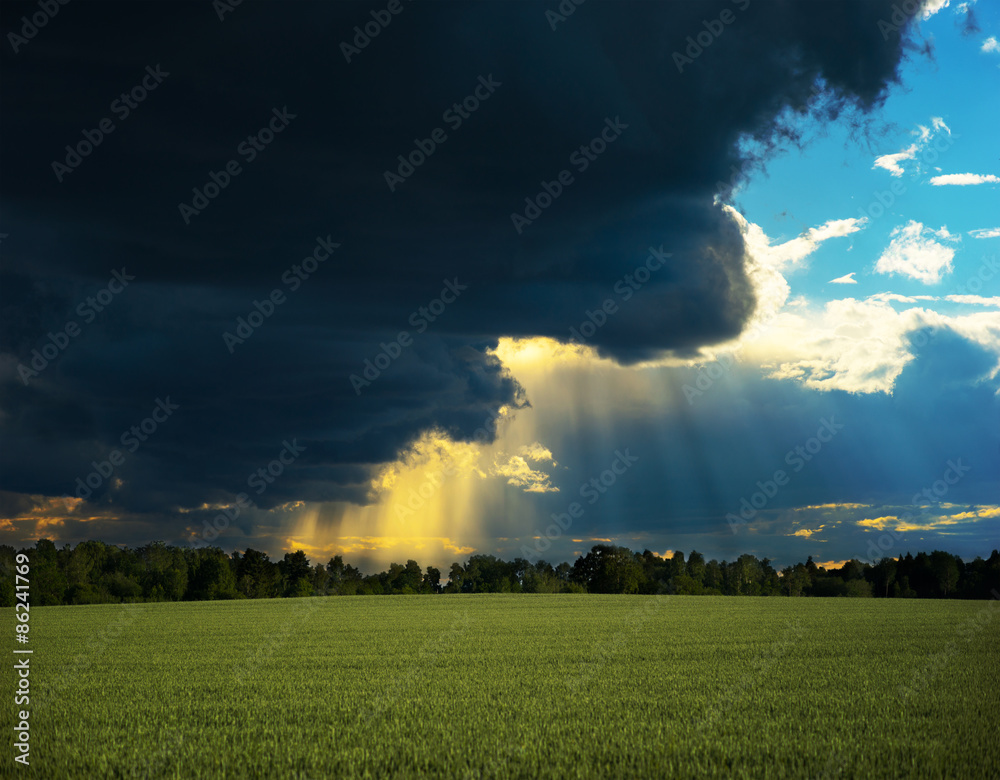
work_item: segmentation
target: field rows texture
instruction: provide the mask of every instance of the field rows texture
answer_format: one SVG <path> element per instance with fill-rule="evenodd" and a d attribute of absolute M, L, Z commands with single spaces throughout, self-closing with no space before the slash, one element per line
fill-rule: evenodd
<path fill-rule="evenodd" d="M 366 777 L 516 778 L 523 777 L 1000 777 L 1000 602 L 573 595 L 458 595 L 448 597 L 312 598 L 222 602 L 50 607 L 32 610 L 31 769 L 17 774 L 49 778 Z"/>

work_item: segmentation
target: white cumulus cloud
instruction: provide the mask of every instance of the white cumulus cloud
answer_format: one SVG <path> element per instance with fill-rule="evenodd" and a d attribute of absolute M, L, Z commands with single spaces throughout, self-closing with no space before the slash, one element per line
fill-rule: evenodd
<path fill-rule="evenodd" d="M 550 451 L 540 443 L 536 442 L 521 447 L 516 455 L 507 456 L 503 453 L 498 453 L 490 470 L 491 475 L 506 478 L 508 484 L 520 488 L 529 493 L 538 493 L 559 492 L 559 488 L 551 484 L 549 475 L 530 466 L 528 460 L 536 462 L 549 462 L 553 465 L 557 465 Z"/>
<path fill-rule="evenodd" d="M 931 129 L 921 124 L 911 133 L 917 136 L 916 140 L 906 148 L 897 153 L 880 156 L 874 162 L 873 169 L 877 167 L 887 170 L 895 177 L 901 177 L 905 171 L 901 164 L 906 161 L 913 160 L 923 151 L 934 135 L 943 130 L 950 136 L 951 132 L 942 117 L 931 117 Z"/>
<path fill-rule="evenodd" d="M 973 236 L 974 238 L 981 239 L 995 238 L 1000 237 L 1000 227 L 995 228 L 985 229 L 978 229 L 969 231 L 969 235 Z"/>
<path fill-rule="evenodd" d="M 757 314 L 739 338 L 707 354 L 709 358 L 729 354 L 746 366 L 757 365 L 765 377 L 792 381 L 818 391 L 836 390 L 859 394 L 892 393 L 897 379 L 916 353 L 919 339 L 944 328 L 982 347 L 997 359 L 985 376 L 1000 376 L 1000 315 L 995 298 L 952 295 L 948 301 L 970 305 L 970 313 L 959 316 L 942 315 L 933 309 L 933 302 L 945 300 L 935 295 L 905 295 L 882 291 L 862 300 L 850 298 L 822 302 L 790 295 L 788 283 L 779 269 L 792 254 L 784 244 L 774 244 L 759 226 L 730 211 L 742 230 L 750 259 L 748 271 L 760 302 Z M 935 231 L 913 221 L 894 230 L 883 268 L 898 265 L 909 276 L 933 278 L 950 267 L 954 251 L 948 244 L 961 240 L 943 227 Z M 812 236 L 841 233 L 845 227 L 833 228 L 837 220 L 816 229 Z M 704 355 L 686 362 L 660 364 L 696 366 L 705 360 Z M 857 271 L 840 278 L 854 277 Z"/>
<path fill-rule="evenodd" d="M 521 446 L 518 451 L 518 454 L 532 461 L 539 462 L 548 462 L 554 465 L 558 465 L 553 456 L 550 450 L 538 442 L 533 442 L 532 444 Z"/>
<path fill-rule="evenodd" d="M 870 301 L 885 302 L 895 302 L 912 304 L 916 303 L 920 300 L 928 300 L 930 301 L 937 300 L 936 296 L 921 295 L 917 296 L 906 296 L 898 294 L 885 292 L 887 293 L 879 293 L 869 296 L 866 300 Z"/>
<path fill-rule="evenodd" d="M 965 304 L 1000 308 L 1000 296 L 988 297 L 973 295 L 950 295 L 946 297 L 948 301 Z"/>
<path fill-rule="evenodd" d="M 989 174 L 985 175 L 969 173 L 961 173 L 959 174 L 951 174 L 936 176 L 930 179 L 930 183 L 935 186 L 950 185 L 965 186 L 1000 182 L 1000 177 Z"/>
<path fill-rule="evenodd" d="M 956 237 L 949 233 L 946 226 L 937 231 L 925 227 L 922 223 L 911 220 L 907 225 L 895 228 L 891 234 L 892 240 L 876 263 L 875 272 L 883 274 L 899 274 L 929 285 L 938 283 L 944 274 L 949 273 L 953 270 L 952 261 L 955 254 L 955 248 L 941 243 L 937 239 L 955 241 Z"/>
<path fill-rule="evenodd" d="M 993 366 L 987 370 L 986 376 L 996 376 L 1000 370 L 1000 311 L 988 310 L 961 316 L 944 316 L 928 308 L 912 307 L 897 312 L 889 302 L 873 297 L 865 300 L 848 299 L 829 301 L 819 309 L 812 307 L 800 313 L 783 312 L 776 317 L 765 338 L 752 349 L 748 357 L 759 361 L 764 374 L 771 378 L 796 381 L 809 388 L 822 391 L 838 390 L 853 393 L 892 393 L 897 378 L 914 356 L 914 333 L 923 329 L 927 334 L 944 328 L 980 346 L 994 356 Z"/>
<path fill-rule="evenodd" d="M 777 244 L 765 234 L 759 226 L 742 219 L 741 214 L 739 220 L 744 228 L 745 241 L 750 252 L 758 262 L 779 270 L 795 266 L 815 251 L 823 241 L 833 238 L 843 237 L 862 230 L 867 222 L 867 217 L 830 220 L 817 227 L 809 228 L 796 238 Z M 732 211 L 733 215 L 737 216 L 738 212 Z"/>
<path fill-rule="evenodd" d="M 853 278 L 857 272 L 851 272 L 847 274 L 829 281 L 828 283 L 835 284 L 857 284 L 857 280 Z"/>
<path fill-rule="evenodd" d="M 926 0 L 922 12 L 922 16 L 923 20 L 926 20 L 950 5 L 950 0 Z"/>

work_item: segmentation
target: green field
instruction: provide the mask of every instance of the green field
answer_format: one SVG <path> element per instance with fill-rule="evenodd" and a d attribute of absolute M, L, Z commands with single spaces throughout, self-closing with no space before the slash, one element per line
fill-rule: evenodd
<path fill-rule="evenodd" d="M 57 778 L 338 777 L 998 777 L 1000 761 L 1000 603 L 922 600 L 717 598 L 574 595 L 355 597 L 39 608 L 31 610 L 31 770 L 6 760 L 3 775 Z"/>

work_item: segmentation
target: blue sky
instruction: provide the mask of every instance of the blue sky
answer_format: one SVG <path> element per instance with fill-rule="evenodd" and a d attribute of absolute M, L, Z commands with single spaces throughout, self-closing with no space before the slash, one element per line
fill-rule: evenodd
<path fill-rule="evenodd" d="M 963 8 L 954 2 L 921 23 L 921 35 L 934 46 L 932 56 L 910 56 L 901 70 L 903 84 L 892 89 L 883 107 L 854 138 L 844 120 L 827 127 L 803 122 L 809 140 L 805 149 L 789 149 L 767 162 L 766 175 L 757 175 L 739 195 L 738 202 L 749 218 L 778 243 L 829 220 L 869 216 L 864 230 L 820 247 L 812 256 L 808 268 L 789 275 L 792 293 L 821 301 L 844 295 L 828 282 L 854 272 L 857 286 L 847 288 L 852 296 L 861 297 L 879 293 L 947 295 L 977 271 L 983 256 L 1000 252 L 1000 238 L 977 241 L 971 231 L 996 228 L 1000 219 L 1000 182 L 968 186 L 930 185 L 935 176 L 964 173 L 1000 176 L 1000 157 L 995 144 L 1000 116 L 1000 52 L 990 44 L 1000 33 L 1000 8 L 985 2 L 973 6 L 981 32 L 962 33 Z M 912 220 L 937 230 L 944 226 L 960 240 L 954 242 L 954 268 L 939 284 L 930 286 L 905 276 L 874 274 L 876 262 L 891 240 L 892 231 Z M 876 158 L 906 150 L 916 141 L 919 145 L 913 159 L 900 161 L 904 172 L 898 177 L 873 164 Z M 919 143 L 920 127 L 934 131 L 929 142 Z M 953 311 L 957 305 L 937 300 L 933 309 Z M 933 129 L 934 117 L 941 119 L 951 132 Z M 891 190 L 893 183 L 906 189 L 900 195 Z M 891 206 L 880 208 L 891 197 Z M 981 294 L 989 295 L 987 284 Z"/>

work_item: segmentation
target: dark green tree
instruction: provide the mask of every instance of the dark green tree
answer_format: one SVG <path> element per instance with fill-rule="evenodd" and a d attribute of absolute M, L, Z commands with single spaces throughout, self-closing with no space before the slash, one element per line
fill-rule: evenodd
<path fill-rule="evenodd" d="M 312 577 L 313 573 L 311 565 L 304 551 L 298 550 L 292 553 L 286 553 L 283 559 L 279 564 L 283 588 L 283 594 L 287 597 L 293 597 L 309 595 L 313 594 Z"/>
<path fill-rule="evenodd" d="M 938 591 L 946 598 L 955 591 L 959 581 L 960 571 L 960 561 L 954 556 L 944 551 L 933 551 L 930 556 L 930 568 L 933 573 Z"/>
<path fill-rule="evenodd" d="M 692 550 L 688 557 L 687 566 L 687 573 L 698 585 L 703 585 L 705 580 L 706 567 L 706 563 L 703 555 L 696 551 Z"/>
<path fill-rule="evenodd" d="M 230 558 L 220 548 L 206 547 L 188 551 L 187 561 L 190 574 L 185 597 L 191 600 L 239 599 L 240 595 L 236 588 L 236 578 Z"/>
<path fill-rule="evenodd" d="M 441 593 L 441 573 L 439 569 L 432 566 L 428 566 L 424 575 L 421 588 L 421 592 L 426 593 Z"/>
<path fill-rule="evenodd" d="M 241 556 L 235 553 L 237 587 L 240 593 L 249 598 L 272 598 L 282 595 L 282 580 L 278 565 L 271 561 L 266 553 L 249 548 Z"/>
<path fill-rule="evenodd" d="M 604 545 L 595 545 L 587 555 L 577 560 L 573 568 L 573 578 L 593 593 L 637 593 L 643 580 L 643 572 L 641 564 L 634 553 L 629 548 Z"/>
<path fill-rule="evenodd" d="M 59 556 L 54 543 L 46 538 L 37 540 L 34 550 L 22 550 L 29 554 L 30 561 L 31 593 L 32 605 L 56 605 L 64 603 L 64 599 L 68 585 L 64 570 L 60 567 Z M 69 554 L 64 557 L 68 563 Z"/>
<path fill-rule="evenodd" d="M 897 565 L 896 561 L 892 558 L 882 558 L 874 568 L 874 578 L 884 596 L 888 598 L 890 589 L 895 580 Z"/>

